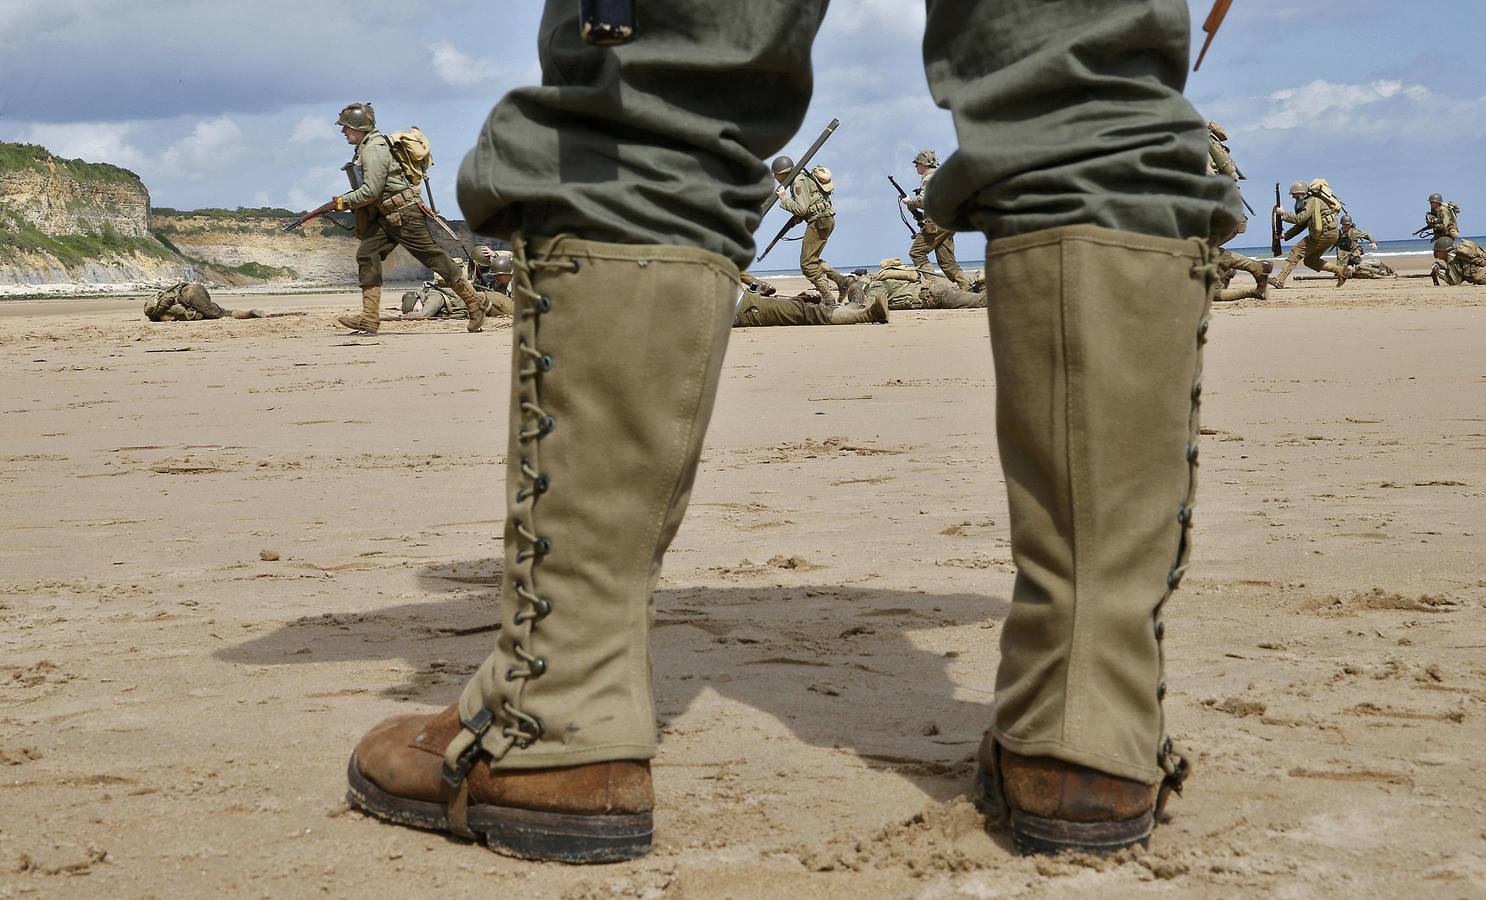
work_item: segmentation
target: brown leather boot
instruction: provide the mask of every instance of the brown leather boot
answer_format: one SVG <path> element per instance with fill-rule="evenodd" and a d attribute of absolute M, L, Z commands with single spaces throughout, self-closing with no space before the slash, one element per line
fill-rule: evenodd
<path fill-rule="evenodd" d="M 468 315 L 467 331 L 472 333 L 481 331 L 486 317 L 486 303 L 484 298 L 476 292 L 471 282 L 463 279 L 454 284 L 453 288 L 455 293 L 465 304 Z"/>
<path fill-rule="evenodd" d="M 1259 295 L 1258 299 L 1267 299 L 1268 290 L 1270 283 L 1270 278 L 1274 268 L 1273 262 L 1269 260 L 1261 261 L 1262 274 L 1256 278 L 1256 289 Z"/>
<path fill-rule="evenodd" d="M 578 863 L 603 863 L 644 856 L 652 843 L 654 794 L 648 761 L 614 761 L 559 768 L 490 771 L 486 757 L 475 758 L 459 788 L 450 788 L 444 777 L 444 752 L 461 727 L 456 706 L 434 715 L 401 715 L 382 722 L 363 737 L 349 761 L 347 800 L 351 805 L 385 821 L 483 841 L 490 849 L 518 857 Z"/>
<path fill-rule="evenodd" d="M 1179 793 L 1188 771 L 1185 758 L 1173 750 L 1174 770 L 1159 784 L 1146 784 L 1049 757 L 1027 757 L 999 748 L 987 734 L 980 751 L 981 764 L 978 775 L 985 803 L 1009 824 L 1017 851 L 1026 854 L 1048 854 L 1062 852 L 1108 853 L 1136 845 L 1147 847 L 1155 822 L 1170 792 Z"/>
<path fill-rule="evenodd" d="M 362 297 L 363 307 L 360 315 L 347 315 L 338 317 L 338 323 L 343 326 L 352 330 L 372 334 L 378 333 L 380 321 L 380 308 L 381 286 L 362 288 Z"/>

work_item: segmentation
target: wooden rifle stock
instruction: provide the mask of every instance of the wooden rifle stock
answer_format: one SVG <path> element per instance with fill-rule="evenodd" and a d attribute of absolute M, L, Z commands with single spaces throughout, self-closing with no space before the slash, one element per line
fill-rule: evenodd
<path fill-rule="evenodd" d="M 336 200 L 332 200 L 306 213 L 296 220 L 283 226 L 281 230 L 286 233 L 309 222 L 316 218 L 336 210 Z M 338 226 L 347 230 L 353 230 L 333 218 L 329 220 Z"/>
<path fill-rule="evenodd" d="M 757 257 L 756 261 L 762 261 L 780 240 L 784 238 L 787 232 L 797 224 L 803 221 L 799 216 L 791 215 L 784 225 L 769 243 L 761 254 Z"/>
<path fill-rule="evenodd" d="M 1204 57 L 1232 4 L 1233 0 L 1215 0 L 1214 4 L 1203 25 L 1203 30 L 1208 34 L 1194 66 L 1194 72 L 1199 70 Z"/>
<path fill-rule="evenodd" d="M 1275 207 L 1272 213 L 1272 244 L 1271 248 L 1272 254 L 1277 257 L 1281 254 L 1282 236 L 1282 221 L 1279 210 L 1281 205 L 1280 183 L 1275 184 Z"/>

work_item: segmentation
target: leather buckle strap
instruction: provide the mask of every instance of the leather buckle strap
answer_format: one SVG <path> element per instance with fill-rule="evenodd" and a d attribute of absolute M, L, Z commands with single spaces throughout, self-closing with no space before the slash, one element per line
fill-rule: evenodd
<path fill-rule="evenodd" d="M 1192 773 L 1191 752 L 1185 748 L 1177 746 L 1169 736 L 1163 741 L 1158 758 L 1158 764 L 1165 774 L 1159 786 L 1155 808 L 1155 813 L 1158 818 L 1163 814 L 1167 801 L 1172 793 L 1181 796 L 1184 783 Z"/>
<path fill-rule="evenodd" d="M 442 768 L 442 779 L 451 789 L 460 787 L 482 751 L 480 740 L 491 727 L 494 721 L 493 713 L 487 708 L 482 708 L 475 716 L 468 720 L 461 717 L 461 725 L 464 730 L 472 734 L 474 738 L 469 745 L 457 758 L 453 767 L 446 761 Z"/>

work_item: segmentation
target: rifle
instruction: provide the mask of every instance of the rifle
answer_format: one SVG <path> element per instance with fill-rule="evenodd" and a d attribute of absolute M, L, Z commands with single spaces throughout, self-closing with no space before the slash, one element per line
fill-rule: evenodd
<path fill-rule="evenodd" d="M 1202 27 L 1207 35 L 1194 67 L 1194 72 L 1199 70 L 1206 53 L 1232 4 L 1233 0 L 1215 0 L 1214 4 Z"/>
<path fill-rule="evenodd" d="M 778 242 L 783 239 L 788 231 L 803 220 L 798 215 L 792 215 L 785 224 L 770 242 L 761 254 L 758 256 L 756 261 L 762 261 Z"/>
<path fill-rule="evenodd" d="M 417 204 L 425 216 L 437 224 L 463 252 L 463 258 L 467 263 L 471 261 L 471 254 L 469 249 L 440 216 L 420 199 Z"/>
<path fill-rule="evenodd" d="M 332 200 L 306 213 L 291 223 L 282 226 L 282 232 L 286 233 L 314 219 L 336 211 L 336 200 Z M 348 231 L 355 230 L 331 217 L 327 220 Z"/>
<path fill-rule="evenodd" d="M 891 174 L 886 177 L 899 195 L 900 200 L 906 200 L 908 195 Z M 919 228 L 923 227 L 925 215 L 922 210 L 915 208 L 909 208 Z M 917 237 L 917 230 L 907 220 L 903 213 L 903 208 L 900 204 L 899 211 L 900 217 L 912 236 Z"/>
<path fill-rule="evenodd" d="M 1423 238 L 1433 234 L 1433 227 L 1426 224 L 1423 228 L 1419 229 L 1412 233 L 1415 238 Z"/>
<path fill-rule="evenodd" d="M 803 171 L 811 159 L 839 125 L 839 119 L 833 118 L 820 135 L 788 174 L 783 183 L 785 185 L 791 185 L 796 177 Z M 778 198 L 776 193 L 771 193 L 761 210 L 761 218 L 769 212 Z"/>
<path fill-rule="evenodd" d="M 1247 210 L 1251 216 L 1257 213 L 1242 194 L 1241 190 L 1239 190 L 1241 202 Z"/>
<path fill-rule="evenodd" d="M 1271 248 L 1272 254 L 1277 257 L 1281 254 L 1282 236 L 1282 221 L 1279 210 L 1281 205 L 1280 185 L 1276 182 L 1275 189 L 1275 208 L 1272 214 L 1272 244 Z"/>

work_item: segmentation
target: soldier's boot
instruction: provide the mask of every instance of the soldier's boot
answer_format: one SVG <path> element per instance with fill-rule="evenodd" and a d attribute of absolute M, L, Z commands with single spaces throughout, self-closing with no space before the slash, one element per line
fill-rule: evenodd
<path fill-rule="evenodd" d="M 828 302 L 823 295 L 822 302 L 833 306 L 839 302 L 846 302 L 850 281 L 848 277 L 843 276 L 833 269 L 826 268 L 823 273 L 836 289 L 834 295 Z"/>
<path fill-rule="evenodd" d="M 481 331 L 486 317 L 486 307 L 484 299 L 475 290 L 471 282 L 462 278 L 454 284 L 453 288 L 456 295 L 464 302 L 468 315 L 467 331 L 472 333 Z"/>
<path fill-rule="evenodd" d="M 998 240 L 990 247 L 990 278 L 998 286 L 989 308 L 996 383 L 997 434 L 1008 493 L 1012 550 L 1017 569 L 1011 610 L 1003 627 L 993 725 L 980 754 L 980 783 L 990 809 L 1009 818 L 1015 843 L 1023 852 L 1108 851 L 1146 842 L 1168 793 L 1179 790 L 1188 765 L 1164 734 L 1163 609 L 1187 566 L 1196 474 L 1201 358 L 1216 271 L 1207 242 L 1159 238 L 1088 226 L 1071 226 Z"/>
<path fill-rule="evenodd" d="M 352 330 L 372 334 L 377 333 L 380 323 L 380 308 L 381 286 L 374 286 L 362 288 L 362 312 L 358 315 L 350 315 L 340 316 L 337 321 L 341 325 Z"/>
<path fill-rule="evenodd" d="M 372 730 L 359 744 L 349 765 L 350 803 L 384 820 L 479 839 L 495 850 L 525 857 L 573 862 L 604 862 L 641 856 L 651 846 L 653 795 L 648 761 L 657 748 L 648 641 L 651 601 L 662 558 L 684 515 L 718 383 L 738 290 L 738 271 L 726 258 L 691 247 L 603 244 L 562 237 L 528 244 L 518 234 L 513 241 L 516 275 L 506 489 L 505 560 L 497 643 L 453 707 L 434 717 L 401 717 Z"/>
<path fill-rule="evenodd" d="M 887 306 L 882 296 L 878 296 L 868 304 L 864 306 L 857 303 L 842 304 L 831 309 L 829 313 L 830 319 L 829 324 L 836 325 L 872 323 L 886 324 L 889 320 Z"/>
<path fill-rule="evenodd" d="M 1262 274 L 1256 277 L 1256 289 L 1259 299 L 1263 300 L 1267 298 L 1270 281 L 1270 277 L 1274 267 L 1272 260 L 1266 260 L 1261 262 Z"/>

